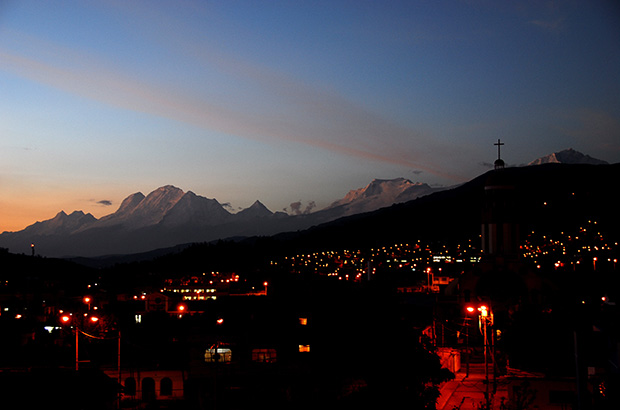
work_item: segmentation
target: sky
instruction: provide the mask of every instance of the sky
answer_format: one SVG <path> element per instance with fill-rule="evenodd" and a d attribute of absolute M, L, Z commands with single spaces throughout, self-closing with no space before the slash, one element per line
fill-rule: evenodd
<path fill-rule="evenodd" d="M 116 211 L 124 198 L 138 191 L 147 194 L 160 186 L 172 185 L 218 201 L 234 212 L 259 200 L 273 211 L 290 210 L 293 202 L 322 208 L 376 179 L 404 178 L 437 186 L 453 186 L 486 172 L 497 157 L 497 139 L 504 141 L 501 158 L 510 166 L 523 165 L 540 157 L 569 148 L 611 163 L 620 162 L 620 5 L 614 0 L 519 1 L 499 2 L 490 0 L 416 1 L 324 1 L 90 0 L 61 1 L 0 0 L 0 231 L 16 231 L 65 211 L 81 210 L 98 218 Z"/>

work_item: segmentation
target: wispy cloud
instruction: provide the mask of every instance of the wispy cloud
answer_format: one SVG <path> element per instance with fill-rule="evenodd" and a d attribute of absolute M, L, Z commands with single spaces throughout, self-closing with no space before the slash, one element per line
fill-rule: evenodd
<path fill-rule="evenodd" d="M 454 180 L 461 178 L 430 165 L 433 159 L 426 156 L 426 152 L 436 151 L 436 143 L 418 132 L 390 121 L 328 90 L 305 84 L 281 73 L 216 52 L 206 53 L 198 47 L 189 51 L 205 65 L 216 64 L 220 71 L 252 83 L 272 98 L 279 99 L 282 107 L 289 107 L 304 116 L 302 120 L 260 115 L 251 112 L 228 108 L 206 96 L 199 96 L 178 88 L 172 89 L 156 82 L 137 77 L 94 56 L 39 39 L 29 38 L 31 52 L 24 53 L 0 48 L 0 69 L 59 89 L 77 95 L 106 103 L 113 106 L 163 117 L 191 124 L 211 131 L 263 141 L 284 140 L 305 144 L 349 156 L 409 167 Z M 191 48 L 191 43 L 184 46 Z"/>

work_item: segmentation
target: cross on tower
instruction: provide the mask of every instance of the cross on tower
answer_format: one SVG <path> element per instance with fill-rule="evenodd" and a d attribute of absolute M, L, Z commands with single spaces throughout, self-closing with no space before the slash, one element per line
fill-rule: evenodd
<path fill-rule="evenodd" d="M 501 159 L 500 150 L 502 145 L 504 145 L 504 143 L 501 143 L 500 139 L 499 138 L 497 143 L 493 143 L 498 147 L 498 159 Z"/>

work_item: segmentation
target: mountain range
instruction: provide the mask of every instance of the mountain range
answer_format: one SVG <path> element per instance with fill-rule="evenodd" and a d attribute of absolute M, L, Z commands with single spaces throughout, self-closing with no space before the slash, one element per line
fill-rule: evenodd
<path fill-rule="evenodd" d="M 172 185 L 163 186 L 146 195 L 139 192 L 125 198 L 116 212 L 98 219 L 81 211 L 75 211 L 70 214 L 60 211 L 54 218 L 33 224 L 18 232 L 5 232 L 0 235 L 0 246 L 16 253 L 29 252 L 33 243 L 39 255 L 58 257 L 79 256 L 90 257 L 114 254 L 131 254 L 188 243 L 205 242 L 226 238 L 272 235 L 283 232 L 299 231 L 344 217 L 370 212 L 396 204 L 408 202 L 447 189 L 443 188 L 433 188 L 423 183 L 414 183 L 404 177 L 389 180 L 375 179 L 365 187 L 350 191 L 345 197 L 318 211 L 296 215 L 270 211 L 258 200 L 248 208 L 236 213 L 230 213 L 216 200 L 197 195 L 190 191 L 186 192 Z M 540 159 L 531 164 L 556 162 L 599 163 L 603 162 L 571 150 L 565 150 Z"/>
<path fill-rule="evenodd" d="M 349 192 L 344 198 L 317 212 L 294 215 L 271 211 L 257 199 L 252 206 L 236 213 L 230 213 L 216 200 L 197 195 L 190 191 L 186 192 L 172 185 L 163 186 L 146 195 L 139 192 L 125 198 L 116 212 L 97 219 L 92 215 L 77 210 L 69 214 L 61 211 L 52 219 L 35 223 L 18 232 L 5 232 L 0 235 L 0 247 L 8 248 L 12 252 L 27 252 L 34 243 L 38 254 L 57 257 L 136 253 L 185 243 L 210 241 L 223 238 L 273 234 L 285 231 L 298 230 L 346 216 L 369 211 L 401 201 L 408 201 L 437 190 L 425 184 L 412 182 L 403 178 L 391 180 L 374 180 L 367 187 Z"/>

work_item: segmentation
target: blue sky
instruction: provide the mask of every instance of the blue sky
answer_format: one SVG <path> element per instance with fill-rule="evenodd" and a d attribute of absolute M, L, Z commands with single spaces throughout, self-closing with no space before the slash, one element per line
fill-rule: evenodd
<path fill-rule="evenodd" d="M 233 210 L 251 205 L 257 198 L 274 211 L 289 208 L 291 202 L 314 203 L 320 208 L 377 178 L 400 178 L 446 186 L 464 182 L 486 171 L 495 158 L 497 138 L 505 142 L 501 156 L 510 165 L 522 164 L 569 147 L 609 162 L 620 162 L 620 6 L 614 1 L 258 1 L 2 1 L 0 5 L 0 230 L 19 230 L 36 221 L 53 217 L 59 211 L 83 210 L 99 217 L 114 212 L 125 197 L 139 190 L 145 194 L 162 185 L 171 184 L 230 205 Z"/>

